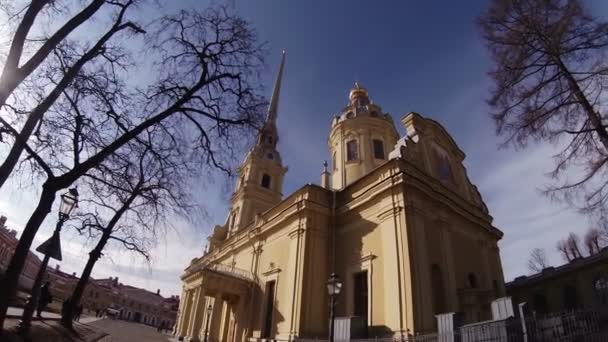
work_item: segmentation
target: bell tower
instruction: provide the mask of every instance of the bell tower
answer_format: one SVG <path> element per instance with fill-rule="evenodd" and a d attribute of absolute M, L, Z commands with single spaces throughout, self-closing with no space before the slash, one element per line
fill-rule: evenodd
<path fill-rule="evenodd" d="M 283 166 L 280 154 L 277 149 L 277 145 L 279 138 L 276 123 L 278 112 L 278 106 L 282 77 L 285 61 L 285 51 L 283 51 L 266 118 L 263 126 L 259 133 L 255 144 L 249 152 L 239 170 L 239 179 L 231 199 L 231 208 L 227 222 L 227 226 L 229 235 L 254 221 L 255 215 L 265 211 L 281 201 L 283 181 L 287 168 Z"/>
<path fill-rule="evenodd" d="M 356 81 L 354 88 L 350 91 L 348 104 L 333 120 L 328 142 L 329 151 L 332 158 L 332 189 L 341 189 L 368 173 L 388 160 L 388 154 L 400 138 L 389 113 L 382 113 L 382 108 L 371 101 L 367 90 Z"/>

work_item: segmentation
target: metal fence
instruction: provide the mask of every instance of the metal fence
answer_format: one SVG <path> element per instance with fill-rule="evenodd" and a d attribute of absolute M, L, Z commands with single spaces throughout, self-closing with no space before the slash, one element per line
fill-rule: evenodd
<path fill-rule="evenodd" d="M 350 339 L 349 342 L 601 342 L 608 342 L 608 308 L 592 308 L 560 312 L 544 315 L 535 315 L 526 317 L 522 320 L 518 317 L 513 317 L 503 320 L 481 322 L 462 326 L 452 333 L 444 334 L 406 335 L 394 337 L 382 337 L 363 339 Z M 322 342 L 328 340 L 318 339 L 303 339 L 297 338 L 296 342 Z M 334 342 L 346 342 L 346 340 L 337 340 Z"/>
<path fill-rule="evenodd" d="M 567 342 L 590 341 L 608 341 L 608 312 L 607 308 L 598 308 L 594 309 L 589 309 L 560 312 L 542 316 L 533 316 L 525 318 L 525 330 L 524 332 L 528 342 L 545 342 L 554 341 Z"/>

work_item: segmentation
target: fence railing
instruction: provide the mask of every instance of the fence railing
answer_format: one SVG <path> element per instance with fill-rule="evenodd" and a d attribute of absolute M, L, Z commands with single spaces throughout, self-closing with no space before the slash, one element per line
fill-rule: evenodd
<path fill-rule="evenodd" d="M 392 337 L 381 337 L 362 339 L 350 339 L 349 342 L 600 342 L 608 342 L 608 308 L 590 308 L 578 310 L 558 312 L 546 315 L 535 315 L 527 317 L 522 321 L 519 317 L 511 317 L 507 319 L 474 323 L 457 328 L 454 332 L 441 334 L 407 335 Z M 296 342 L 321 342 L 328 341 L 323 339 L 297 338 Z M 335 342 L 346 342 L 346 340 L 335 340 Z"/>
<path fill-rule="evenodd" d="M 608 336 L 608 310 L 605 308 L 593 308 L 591 309 L 577 310 L 554 313 L 546 315 L 526 317 L 525 321 L 526 331 L 526 336 L 529 342 L 560 341 L 586 341 L 594 336 Z"/>

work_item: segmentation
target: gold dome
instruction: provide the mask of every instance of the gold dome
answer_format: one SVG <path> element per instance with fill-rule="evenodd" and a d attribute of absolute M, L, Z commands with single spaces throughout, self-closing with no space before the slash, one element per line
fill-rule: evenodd
<path fill-rule="evenodd" d="M 368 96 L 368 92 L 366 88 L 359 86 L 361 85 L 357 82 L 355 82 L 355 87 L 350 91 L 349 98 L 349 99 L 352 103 L 353 99 L 354 99 L 361 96 L 367 98 Z"/>

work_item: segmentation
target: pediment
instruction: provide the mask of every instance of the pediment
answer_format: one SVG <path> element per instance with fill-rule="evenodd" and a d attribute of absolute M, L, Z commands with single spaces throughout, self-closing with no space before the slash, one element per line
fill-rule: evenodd
<path fill-rule="evenodd" d="M 464 160 L 465 156 L 464 152 L 458 146 L 455 141 L 447 131 L 440 123 L 432 119 L 423 117 L 423 116 L 415 112 L 409 112 L 402 117 L 401 121 L 404 127 L 406 128 L 408 136 L 415 141 L 418 139 L 422 139 L 426 142 L 433 142 L 446 151 L 456 159 L 462 162 Z"/>

